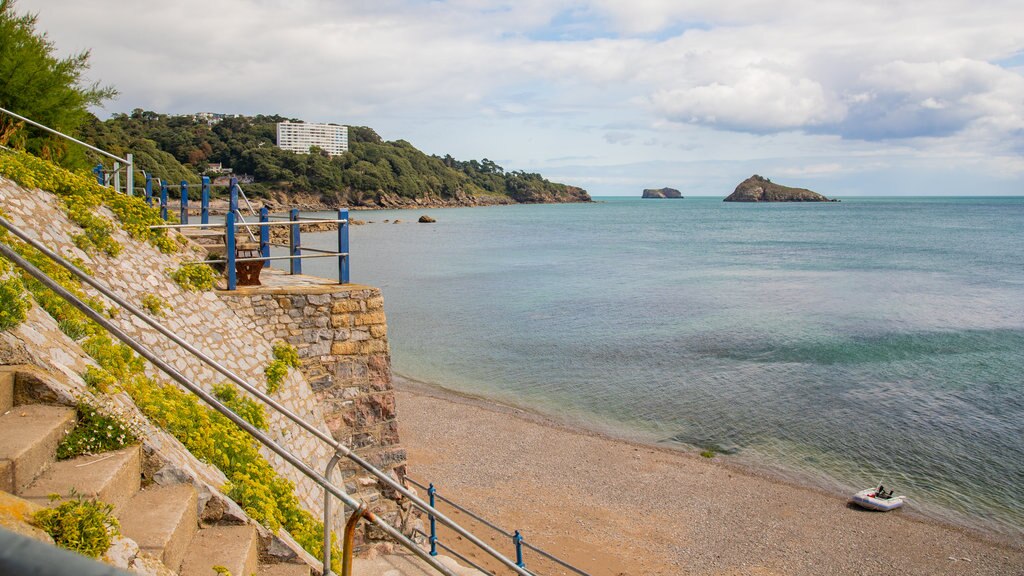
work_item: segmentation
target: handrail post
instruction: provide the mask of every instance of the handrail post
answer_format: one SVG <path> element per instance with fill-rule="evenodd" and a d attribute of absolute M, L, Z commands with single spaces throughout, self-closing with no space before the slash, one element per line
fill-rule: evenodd
<path fill-rule="evenodd" d="M 97 183 L 101 186 L 105 186 L 104 177 L 104 169 L 102 163 L 98 163 L 91 171 L 96 175 Z"/>
<path fill-rule="evenodd" d="M 302 274 L 301 259 L 296 257 L 301 256 L 300 228 L 299 224 L 295 223 L 299 217 L 299 210 L 294 208 L 290 210 L 289 219 L 294 223 L 289 226 L 290 230 L 290 254 L 293 258 L 290 259 L 290 274 Z"/>
<path fill-rule="evenodd" d="M 160 179 L 160 184 L 161 188 L 160 193 L 160 213 L 161 217 L 164 221 L 168 221 L 168 210 L 167 206 L 168 200 L 168 189 L 166 184 Z"/>
<path fill-rule="evenodd" d="M 513 537 L 513 543 L 515 547 L 516 553 L 516 565 L 521 568 L 525 568 L 525 564 L 523 560 L 522 547 L 523 539 L 521 535 L 520 531 L 516 530 Z"/>
<path fill-rule="evenodd" d="M 429 554 L 432 556 L 437 556 L 437 545 L 436 524 L 436 520 L 433 514 L 429 514 L 430 532 L 429 543 L 430 541 L 430 550 Z M 435 501 L 436 489 L 432 483 L 430 483 L 427 491 L 429 498 L 429 503 L 432 510 L 435 506 Z"/>
<path fill-rule="evenodd" d="M 148 206 L 152 206 L 153 196 L 153 187 L 152 176 L 148 172 L 144 172 L 145 178 L 145 200 Z"/>
<path fill-rule="evenodd" d="M 238 212 L 238 194 L 239 186 L 238 188 L 237 178 L 233 177 L 230 179 L 229 196 L 229 212 Z"/>
<path fill-rule="evenodd" d="M 264 205 L 259 212 L 259 222 L 262 224 L 259 229 L 260 249 L 260 255 L 265 258 L 270 258 L 270 249 L 269 226 L 265 224 L 269 223 L 269 209 Z M 264 260 L 264 267 L 270 267 L 270 260 Z"/>
<path fill-rule="evenodd" d="M 201 223 L 204 225 L 209 224 L 209 214 L 210 192 L 210 179 L 207 175 L 202 177 L 201 198 Z"/>
<path fill-rule="evenodd" d="M 126 156 L 127 164 L 127 169 L 126 182 L 127 192 L 129 196 L 134 196 L 134 163 L 133 154 L 127 152 Z"/>
<path fill-rule="evenodd" d="M 331 570 L 331 511 L 332 507 L 331 500 L 331 493 L 325 488 L 324 492 L 323 539 L 323 569 L 322 576 L 329 576 L 333 574 Z M 334 456 L 330 460 L 324 472 L 324 478 L 330 483 L 332 472 L 343 456 L 339 452 L 335 452 Z"/>
<path fill-rule="evenodd" d="M 338 252 L 342 254 L 338 256 L 339 276 L 339 284 L 345 284 L 349 283 L 350 272 L 349 265 L 349 221 L 349 209 L 338 209 L 338 220 L 344 220 L 346 221 L 338 224 Z"/>
<path fill-rule="evenodd" d="M 119 161 L 114 161 L 112 172 L 113 172 L 113 187 L 115 192 L 120 192 L 120 175 L 121 165 Z"/>
<path fill-rule="evenodd" d="M 180 186 L 180 224 L 188 224 L 188 185 L 187 181 L 183 180 Z"/>
<path fill-rule="evenodd" d="M 227 212 L 225 220 L 226 231 L 225 229 L 226 239 L 225 245 L 226 253 L 226 257 L 227 288 L 230 292 L 236 289 L 236 271 L 235 228 L 235 212 Z"/>

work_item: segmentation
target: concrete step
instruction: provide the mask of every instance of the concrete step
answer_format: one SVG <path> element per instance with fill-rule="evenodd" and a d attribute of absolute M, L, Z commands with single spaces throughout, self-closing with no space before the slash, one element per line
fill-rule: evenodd
<path fill-rule="evenodd" d="M 179 576 L 215 576 L 214 566 L 224 567 L 234 576 L 250 576 L 257 572 L 258 552 L 258 537 L 255 528 L 250 525 L 236 525 L 232 526 L 211 526 L 202 528 L 194 537 L 179 571 Z"/>
<path fill-rule="evenodd" d="M 14 387 L 16 372 L 8 370 L 0 370 L 0 415 L 4 414 L 13 407 Z"/>
<path fill-rule="evenodd" d="M 214 228 L 207 229 L 195 228 L 186 228 L 181 229 L 181 233 L 188 238 L 219 238 L 223 240 L 225 233 L 223 229 L 218 230 Z"/>
<path fill-rule="evenodd" d="M 123 534 L 136 541 L 142 551 L 160 559 L 169 569 L 176 570 L 184 558 L 191 542 L 198 529 L 197 508 L 197 495 L 195 489 L 189 484 L 176 484 L 167 486 L 151 486 L 137 493 L 118 516 Z"/>
<path fill-rule="evenodd" d="M 34 404 L 14 407 L 0 418 L 0 462 L 7 461 L 5 465 L 0 466 L 0 489 L 13 493 L 19 493 L 32 483 L 42 470 L 55 460 L 56 448 L 60 441 L 76 424 L 76 414 L 73 408 Z"/>
<path fill-rule="evenodd" d="M 141 452 L 138 444 L 123 449 L 99 454 L 82 456 L 54 463 L 33 482 L 20 493 L 21 497 L 43 506 L 50 505 L 49 494 L 57 494 L 67 500 L 74 492 L 86 498 L 94 498 L 113 505 L 115 512 L 119 511 L 140 488 L 141 476 Z"/>
<path fill-rule="evenodd" d="M 311 572 L 309 566 L 305 564 L 279 563 L 271 564 L 261 565 L 256 576 L 310 576 Z"/>

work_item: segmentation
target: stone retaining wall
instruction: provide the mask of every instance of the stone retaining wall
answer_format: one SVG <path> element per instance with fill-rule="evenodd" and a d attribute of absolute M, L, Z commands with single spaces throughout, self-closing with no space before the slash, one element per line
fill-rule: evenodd
<path fill-rule="evenodd" d="M 293 277 L 266 270 L 261 276 L 268 287 L 241 287 L 234 292 L 222 291 L 217 293 L 253 331 L 262 333 L 272 342 L 286 342 L 296 347 L 302 363 L 301 369 L 315 396 L 327 427 L 335 439 L 351 448 L 367 461 L 397 478 L 404 474 L 406 455 L 399 443 L 384 302 L 379 289 L 360 285 L 339 285 L 308 277 Z M 350 462 L 344 460 L 338 467 L 348 480 L 347 489 L 370 503 L 378 503 L 376 512 L 388 515 L 396 510 L 394 506 L 380 499 L 380 486 Z"/>

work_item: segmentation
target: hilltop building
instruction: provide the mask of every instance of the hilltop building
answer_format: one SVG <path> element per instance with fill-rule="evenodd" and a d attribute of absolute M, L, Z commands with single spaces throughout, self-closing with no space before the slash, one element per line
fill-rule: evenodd
<path fill-rule="evenodd" d="M 280 122 L 277 126 L 277 146 L 282 149 L 302 154 L 309 153 L 311 147 L 316 146 L 324 150 L 329 156 L 340 155 L 348 150 L 348 127 L 332 124 Z"/>

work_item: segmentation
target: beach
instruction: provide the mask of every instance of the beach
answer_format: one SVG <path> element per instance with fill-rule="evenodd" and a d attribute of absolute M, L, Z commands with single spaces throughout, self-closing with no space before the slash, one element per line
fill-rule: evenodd
<path fill-rule="evenodd" d="M 692 453 L 629 442 L 565 426 L 537 414 L 396 377 L 401 442 L 409 454 L 409 475 L 421 483 L 433 482 L 440 493 L 508 530 L 521 529 L 526 540 L 594 575 L 649 574 L 745 575 L 941 574 L 1024 575 L 1024 547 L 914 516 L 912 499 L 906 508 L 888 513 L 869 512 L 849 505 L 844 496 L 802 486 L 729 464 L 720 455 L 711 460 Z M 527 549 L 524 559 L 528 567 L 542 574 L 567 574 Z M 511 557 L 512 545 L 493 532 L 480 529 L 491 544 Z M 443 531 L 440 540 L 464 552 L 471 550 Z M 457 521 L 469 523 L 462 514 L 451 514 Z M 481 553 L 468 556 L 480 562 Z"/>

